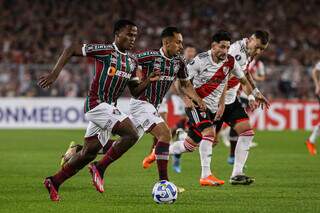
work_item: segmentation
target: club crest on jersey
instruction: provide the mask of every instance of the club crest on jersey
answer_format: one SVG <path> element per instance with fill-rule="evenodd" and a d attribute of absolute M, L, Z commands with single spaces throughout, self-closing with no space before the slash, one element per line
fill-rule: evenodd
<path fill-rule="evenodd" d="M 207 115 L 206 112 L 200 112 L 200 114 L 202 118 L 206 118 Z"/>
<path fill-rule="evenodd" d="M 112 66 L 109 67 L 107 72 L 109 76 L 114 76 L 116 73 L 116 68 Z"/>

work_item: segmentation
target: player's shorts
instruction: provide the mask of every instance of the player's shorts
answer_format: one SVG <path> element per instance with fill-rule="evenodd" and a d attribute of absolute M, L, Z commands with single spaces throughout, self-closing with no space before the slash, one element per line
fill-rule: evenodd
<path fill-rule="evenodd" d="M 242 106 L 238 99 L 237 99 L 231 104 L 225 105 L 225 110 L 223 115 L 221 119 L 216 124 L 216 132 L 219 132 L 222 126 L 223 122 L 227 123 L 232 129 L 237 123 L 244 121 L 249 120 L 249 118 L 245 110 Z"/>
<path fill-rule="evenodd" d="M 103 147 L 104 146 L 105 146 L 107 142 L 111 135 L 113 127 L 117 122 L 121 122 L 127 118 L 128 118 L 128 116 L 120 111 L 117 107 L 114 106 L 107 103 L 100 103 L 99 105 L 89 111 L 85 113 L 86 118 L 89 122 L 89 123 L 86 130 L 85 137 L 86 138 L 91 137 L 98 134 L 98 138 Z"/>
<path fill-rule="evenodd" d="M 189 119 L 188 122 L 189 128 L 188 135 L 195 143 L 199 143 L 202 139 L 202 137 L 201 133 L 204 129 L 215 126 L 216 125 L 214 121 L 215 113 L 213 113 L 208 109 L 205 111 L 201 111 L 198 106 L 194 108 L 186 108 L 186 113 Z"/>
<path fill-rule="evenodd" d="M 142 127 L 145 132 L 150 132 L 156 125 L 160 123 L 165 122 L 159 114 L 155 107 L 153 105 L 146 101 L 139 100 L 132 98 L 131 97 L 130 104 L 130 108 L 129 112 L 130 112 L 129 118 L 138 129 Z"/>
<path fill-rule="evenodd" d="M 160 104 L 158 109 L 158 113 L 168 113 L 168 106 L 166 98 L 165 100 L 164 98 L 161 104 Z"/>

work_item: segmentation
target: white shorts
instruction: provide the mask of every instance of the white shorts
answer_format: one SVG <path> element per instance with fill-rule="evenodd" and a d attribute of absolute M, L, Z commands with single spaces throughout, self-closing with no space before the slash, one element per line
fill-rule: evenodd
<path fill-rule="evenodd" d="M 165 122 L 159 114 L 155 107 L 153 105 L 148 102 L 135 99 L 131 98 L 130 103 L 130 113 L 129 117 L 131 121 L 132 121 L 136 128 L 142 127 L 145 132 L 147 132 L 151 130 L 154 126 L 160 123 Z"/>
<path fill-rule="evenodd" d="M 121 122 L 128 117 L 127 115 L 123 113 L 116 107 L 106 103 L 102 103 L 97 106 L 86 113 L 85 114 L 86 118 L 89 122 L 85 135 L 85 138 L 95 136 L 93 135 L 98 135 L 98 138 L 103 147 L 104 146 L 105 146 L 111 135 L 112 130 L 114 126 L 117 122 Z"/>
<path fill-rule="evenodd" d="M 160 105 L 159 104 L 158 111 L 160 113 L 168 113 L 168 108 L 167 101 L 165 98 Z"/>

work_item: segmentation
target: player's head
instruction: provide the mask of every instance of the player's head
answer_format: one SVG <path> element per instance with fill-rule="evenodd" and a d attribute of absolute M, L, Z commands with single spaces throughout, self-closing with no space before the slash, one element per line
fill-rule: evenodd
<path fill-rule="evenodd" d="M 137 34 L 137 28 L 136 24 L 131 21 L 124 19 L 119 19 L 114 25 L 113 33 L 114 33 L 116 45 L 123 50 L 131 50 L 134 46 Z"/>
<path fill-rule="evenodd" d="M 184 58 L 188 61 L 190 61 L 196 56 L 197 52 L 196 48 L 194 46 L 190 45 L 186 45 L 184 49 Z"/>
<path fill-rule="evenodd" d="M 211 50 L 214 56 L 220 61 L 226 59 L 231 42 L 231 35 L 229 32 L 222 30 L 217 31 L 212 37 Z"/>
<path fill-rule="evenodd" d="M 247 50 L 250 57 L 255 57 L 262 53 L 267 47 L 269 42 L 269 33 L 266 31 L 260 30 L 256 30 L 248 40 L 247 45 Z"/>
<path fill-rule="evenodd" d="M 181 33 L 177 27 L 167 27 L 162 31 L 161 36 L 162 42 L 162 46 L 166 51 L 169 56 L 175 56 L 182 53 L 183 47 L 183 38 Z"/>

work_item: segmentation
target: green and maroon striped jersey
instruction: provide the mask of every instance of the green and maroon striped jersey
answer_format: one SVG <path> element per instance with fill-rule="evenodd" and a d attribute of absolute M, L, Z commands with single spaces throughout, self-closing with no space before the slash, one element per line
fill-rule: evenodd
<path fill-rule="evenodd" d="M 95 57 L 94 75 L 87 98 L 85 104 L 85 112 L 86 112 L 98 105 L 100 103 L 105 102 L 111 104 L 115 103 L 124 90 L 129 80 L 133 80 L 136 76 L 137 66 L 137 62 L 136 58 L 128 53 L 124 53 L 119 51 L 115 44 L 108 45 L 102 44 L 84 44 L 82 48 L 83 56 Z"/>
<path fill-rule="evenodd" d="M 151 73 L 157 70 L 160 70 L 160 80 L 152 82 L 147 86 L 145 90 L 137 99 L 147 101 L 152 104 L 156 107 L 161 103 L 163 99 L 170 87 L 173 82 L 177 76 L 181 80 L 187 80 L 189 79 L 187 71 L 185 62 L 180 56 L 174 57 L 170 59 L 166 57 L 161 49 L 156 51 L 147 51 L 137 54 L 137 58 L 139 66 L 141 66 L 142 70 L 143 77 L 146 78 Z"/>

